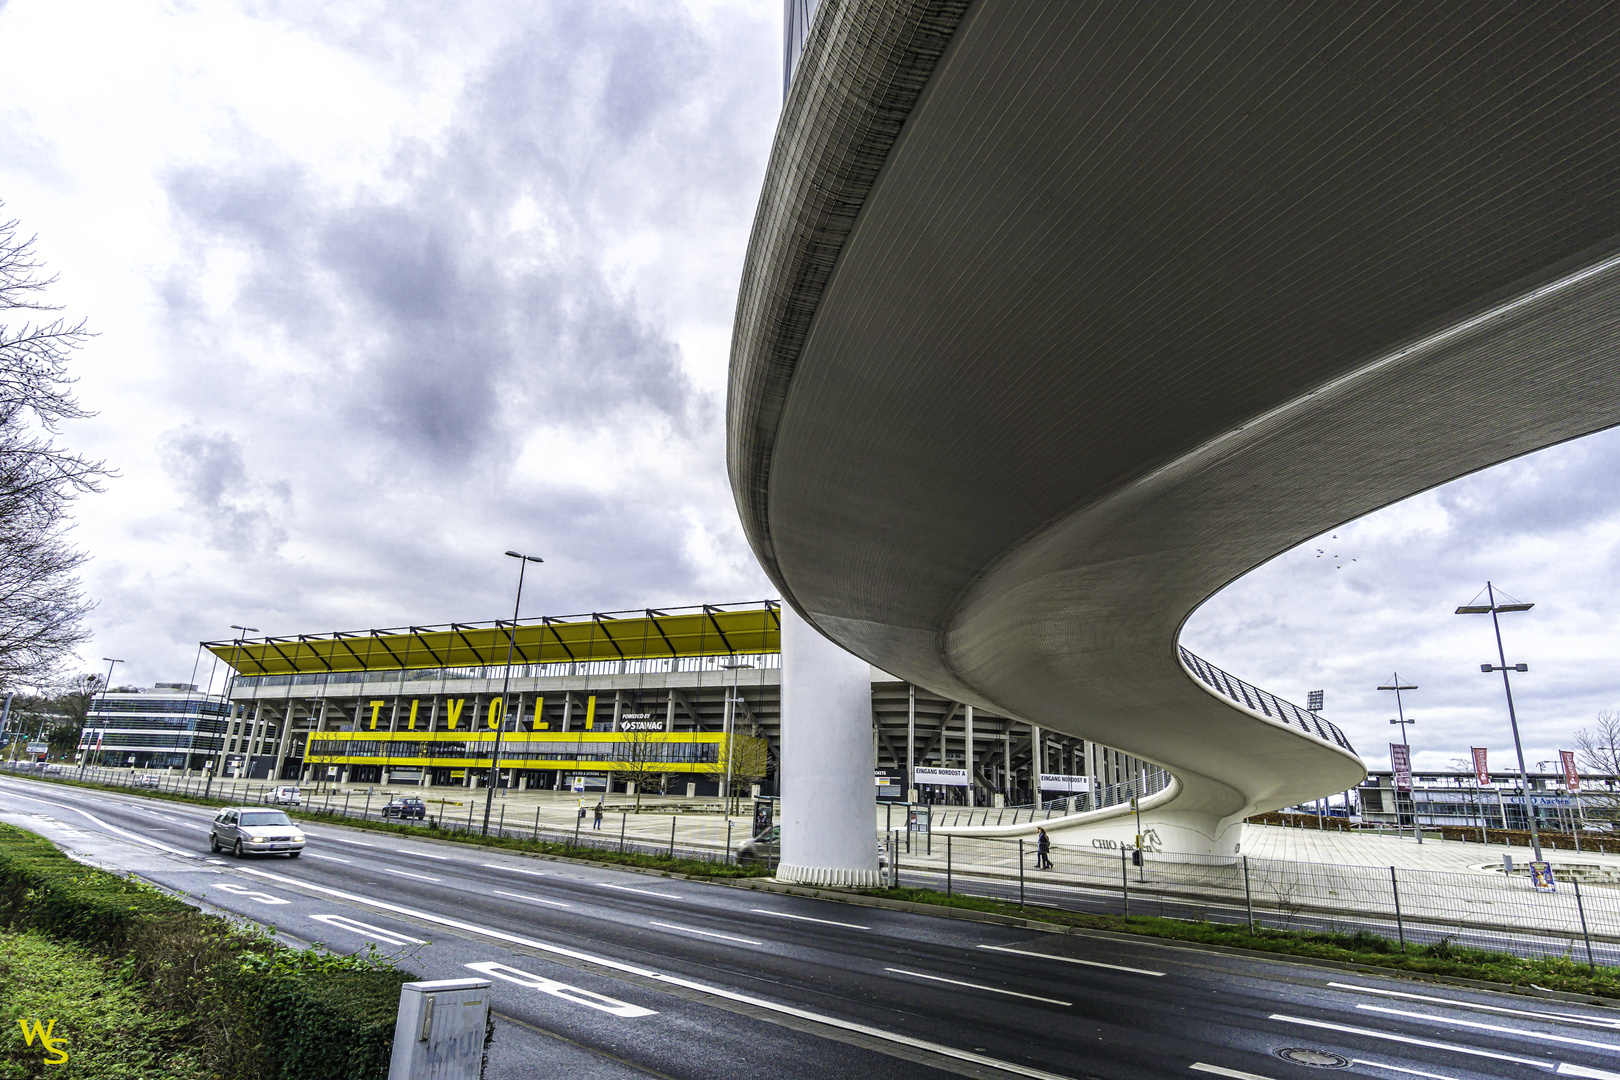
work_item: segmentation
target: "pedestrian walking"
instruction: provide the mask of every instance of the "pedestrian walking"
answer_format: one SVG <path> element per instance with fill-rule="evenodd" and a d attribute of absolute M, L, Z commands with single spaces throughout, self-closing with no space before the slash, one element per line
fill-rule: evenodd
<path fill-rule="evenodd" d="M 1038 828 L 1037 853 L 1037 869 L 1052 869 L 1052 864 L 1049 857 L 1050 839 L 1043 828 Z"/>
<path fill-rule="evenodd" d="M 593 829 L 599 830 L 602 824 L 604 809 L 603 804 L 599 802 L 594 809 Z"/>

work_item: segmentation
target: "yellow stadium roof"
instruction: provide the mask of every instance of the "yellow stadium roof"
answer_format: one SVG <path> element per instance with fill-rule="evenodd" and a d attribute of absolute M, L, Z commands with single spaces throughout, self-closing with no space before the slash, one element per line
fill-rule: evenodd
<path fill-rule="evenodd" d="M 504 665 L 510 648 L 512 662 L 525 664 L 768 653 L 780 651 L 779 601 L 770 600 L 745 604 L 584 614 L 513 623 L 509 620 L 203 642 L 207 649 L 243 675 Z"/>

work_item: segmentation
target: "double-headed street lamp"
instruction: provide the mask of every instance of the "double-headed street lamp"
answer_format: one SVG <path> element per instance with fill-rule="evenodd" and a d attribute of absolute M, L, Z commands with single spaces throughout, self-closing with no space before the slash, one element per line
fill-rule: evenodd
<path fill-rule="evenodd" d="M 1399 725 L 1401 729 L 1402 743 L 1407 752 L 1407 763 L 1409 780 L 1411 775 L 1411 758 L 1407 730 L 1408 725 L 1415 725 L 1416 720 L 1405 717 L 1401 695 L 1403 691 L 1419 689 L 1415 684 L 1402 684 L 1397 672 L 1393 675 L 1389 684 L 1378 686 L 1379 691 L 1392 691 L 1396 694 L 1398 717 L 1389 721 L 1393 725 Z M 1415 786 L 1408 791 L 1409 803 L 1412 809 L 1414 832 L 1418 843 L 1422 844 L 1422 835 L 1421 826 L 1417 818 L 1415 791 Z M 1399 792 L 1397 787 L 1397 824 L 1399 830 L 1399 817 L 1398 804 Z"/>
<path fill-rule="evenodd" d="M 498 762 L 503 733 L 509 711 L 508 693 L 516 631 L 525 571 L 528 563 L 543 563 L 542 558 L 508 550 L 503 554 L 520 560 L 520 572 L 509 639 L 509 647 L 501 698 L 501 714 L 496 729 L 496 735 L 492 752 L 482 829 L 482 835 L 487 835 L 494 793 L 498 776 Z"/>
<path fill-rule="evenodd" d="M 1506 664 L 1498 617 L 1500 613 L 1529 611 L 1535 604 L 1515 601 L 1499 604 L 1495 601 L 1493 584 L 1488 581 L 1486 590 L 1488 602 L 1485 606 L 1474 603 L 1458 606 L 1455 614 L 1491 614 L 1498 648 L 1498 665 L 1482 664 L 1480 669 L 1484 674 L 1501 671 L 1502 675 L 1519 768 L 1527 818 L 1536 862 L 1542 862 L 1543 858 L 1536 818 L 1511 691 L 1509 671 L 1523 672 L 1528 670 L 1528 664 L 1520 663 L 1511 666 Z"/>

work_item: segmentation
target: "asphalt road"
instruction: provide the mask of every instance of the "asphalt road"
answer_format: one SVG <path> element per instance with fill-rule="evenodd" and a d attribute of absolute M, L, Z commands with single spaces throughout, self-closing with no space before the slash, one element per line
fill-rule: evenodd
<path fill-rule="evenodd" d="M 275 926 L 287 937 L 352 951 L 374 942 L 429 979 L 489 975 L 499 1024 L 488 1075 L 505 1078 L 563 1069 L 572 1077 L 789 1078 L 1013 1077 L 1114 1078 L 1215 1076 L 1285 1080 L 1320 1070 L 1278 1056 L 1291 1049 L 1344 1059 L 1343 1073 L 1380 1077 L 1479 1078 L 1567 1076 L 1620 1080 L 1620 1011 L 1390 980 L 1156 944 L 1020 930 L 530 858 L 322 825 L 306 829 L 311 841 L 302 859 L 217 857 L 207 854 L 207 809 L 4 777 L 0 782 L 0 819 L 32 829 L 100 864 L 128 870 L 221 910 Z"/>

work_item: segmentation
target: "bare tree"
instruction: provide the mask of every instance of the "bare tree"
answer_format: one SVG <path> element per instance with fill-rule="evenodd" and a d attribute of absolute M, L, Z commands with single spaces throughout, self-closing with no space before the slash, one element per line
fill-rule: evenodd
<path fill-rule="evenodd" d="M 611 765 L 613 778 L 635 786 L 635 812 L 639 813 L 642 794 L 647 787 L 656 783 L 662 773 L 667 770 L 666 743 L 654 733 L 646 731 L 629 731 L 619 745 L 619 759 Z"/>
<path fill-rule="evenodd" d="M 1607 710 L 1598 712 L 1593 727 L 1579 729 L 1574 737 L 1577 766 L 1583 774 L 1603 774 L 1609 776 L 1620 774 L 1620 713 Z M 1605 816 L 1614 817 L 1620 810 L 1620 792 L 1582 792 L 1582 800 L 1588 808 L 1599 807 Z"/>
<path fill-rule="evenodd" d="M 718 786 L 725 787 L 729 780 L 729 786 L 726 810 L 728 814 L 735 813 L 740 800 L 738 791 L 763 779 L 768 773 L 769 761 L 768 740 L 756 734 L 734 735 L 721 744 L 717 762 L 707 775 Z"/>
<path fill-rule="evenodd" d="M 72 395 L 68 361 L 89 335 L 83 323 L 56 318 L 43 322 L 26 313 L 21 324 L 0 323 L 0 688 L 43 684 L 67 655 L 88 637 L 82 620 L 90 608 L 73 573 L 86 557 L 65 542 L 68 506 L 78 495 L 101 490 L 101 481 L 110 475 L 104 464 L 71 452 L 58 444 L 60 422 L 91 416 Z M 18 221 L 0 221 L 0 312 L 38 313 L 59 310 L 43 301 L 43 294 L 56 278 L 46 275 L 34 252 L 34 238 L 18 239 Z"/>

